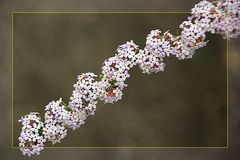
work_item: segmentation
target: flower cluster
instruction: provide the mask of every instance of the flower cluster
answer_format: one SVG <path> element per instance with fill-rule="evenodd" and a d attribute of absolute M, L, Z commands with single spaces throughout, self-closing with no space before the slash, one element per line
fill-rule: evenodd
<path fill-rule="evenodd" d="M 68 128 L 72 128 L 74 130 L 78 128 L 85 123 L 85 121 L 88 115 L 87 114 L 85 110 L 79 110 L 75 108 L 70 108 L 72 107 L 68 106 L 67 109 L 70 110 L 71 113 L 69 119 L 64 123 Z"/>
<path fill-rule="evenodd" d="M 117 102 L 117 101 L 122 99 L 122 91 L 127 85 L 125 82 L 127 78 L 131 77 L 130 76 L 128 72 L 130 69 L 130 67 L 126 64 L 130 64 L 129 63 L 125 63 L 125 61 L 117 56 L 114 56 L 104 61 L 102 68 L 102 74 L 100 75 L 100 79 L 102 79 L 98 82 L 99 86 L 99 96 L 100 100 L 102 100 L 106 103 L 112 103 Z"/>
<path fill-rule="evenodd" d="M 185 21 L 180 25 L 180 29 L 182 29 L 181 36 L 172 43 L 173 45 L 173 52 L 172 54 L 174 55 L 180 60 L 191 58 L 192 58 L 196 50 L 202 47 L 206 46 L 207 42 L 204 41 L 206 37 L 205 32 L 206 34 L 206 31 L 198 25 L 193 23 L 190 21 Z"/>
<path fill-rule="evenodd" d="M 168 31 L 162 34 L 161 35 L 161 31 L 157 29 L 158 30 L 152 30 L 148 35 L 146 39 L 146 45 L 145 50 L 146 50 L 157 57 L 161 59 L 167 56 L 170 56 L 173 52 L 173 48 L 172 44 L 174 41 L 175 37 Z"/>
<path fill-rule="evenodd" d="M 195 50 L 200 48 L 206 46 L 207 42 L 204 42 L 204 41 L 206 37 L 205 33 L 206 33 L 205 29 L 196 24 L 194 24 L 190 21 L 184 21 L 180 26 L 181 30 L 182 28 L 181 36 L 181 40 L 184 44 L 186 46 Z"/>
<path fill-rule="evenodd" d="M 137 63 L 140 68 L 142 71 L 142 72 L 147 74 L 161 72 L 159 71 L 164 71 L 165 64 L 166 63 L 162 62 L 162 59 L 154 54 L 153 54 L 146 49 L 144 50 L 140 50 L 138 55 L 137 56 Z"/>
<path fill-rule="evenodd" d="M 104 103 L 112 103 L 117 102 L 117 101 L 122 99 L 122 95 L 123 95 L 122 91 L 127 85 L 125 82 L 127 78 L 131 77 L 130 76 L 128 72 L 131 68 L 137 64 L 136 60 L 139 49 L 139 46 L 137 45 L 132 41 L 128 42 L 125 42 L 127 43 L 121 45 L 117 48 L 115 56 L 108 59 L 104 61 L 102 68 L 102 72 L 99 76 L 100 81 L 98 82 L 99 90 L 99 99 L 104 101 Z"/>
<path fill-rule="evenodd" d="M 196 4 L 194 8 L 192 8 L 191 12 L 192 16 L 189 17 L 188 20 L 191 21 L 196 24 L 207 32 L 214 33 L 216 33 L 216 29 L 220 20 L 224 15 L 224 12 L 218 9 L 213 3 L 204 0 L 202 1 L 201 1 L 197 4 Z"/>
<path fill-rule="evenodd" d="M 23 155 L 25 155 L 32 156 L 30 155 L 35 154 L 39 155 L 41 150 L 45 149 L 44 148 L 44 144 L 46 141 L 45 137 L 44 139 L 43 131 L 44 125 L 38 113 L 33 112 L 23 117 L 18 121 L 21 122 L 23 126 L 22 129 L 19 139 L 19 145 L 21 152 L 22 150 Z"/>
<path fill-rule="evenodd" d="M 116 55 L 117 58 L 122 59 L 127 67 L 131 68 L 136 65 L 136 55 L 137 55 L 139 50 L 139 46 L 137 45 L 132 41 L 128 42 L 127 42 L 124 44 L 119 46 L 116 51 L 117 52 Z"/>
<path fill-rule="evenodd" d="M 207 32 L 215 33 L 223 35 L 223 38 L 226 39 L 237 38 L 240 33 L 240 20 L 239 16 L 240 12 L 240 1 L 238 0 L 234 0 L 216 1 L 216 5 L 210 2 L 204 0 L 195 5 L 195 6 L 192 10 L 192 16 L 188 18 L 190 20 L 201 27 Z"/>
<path fill-rule="evenodd" d="M 228 0 L 224 1 L 218 1 L 217 6 L 217 8 L 223 12 L 223 13 L 216 27 L 216 31 L 218 34 L 222 34 L 225 39 L 237 38 L 240 34 L 240 0 Z"/>
<path fill-rule="evenodd" d="M 84 111 L 87 113 L 85 114 L 94 115 L 96 108 L 98 93 L 98 84 L 96 80 L 95 80 L 97 76 L 93 73 L 84 73 L 78 76 L 78 80 L 76 84 L 74 84 L 74 88 L 75 88 L 73 92 L 72 97 L 70 97 L 70 106 L 75 109 Z"/>
<path fill-rule="evenodd" d="M 147 35 L 146 42 L 146 46 L 142 49 L 132 41 L 128 41 L 117 48 L 115 56 L 105 60 L 102 66 L 102 72 L 98 76 L 93 73 L 84 73 L 78 76 L 78 81 L 74 85 L 74 89 L 71 97 L 69 103 L 64 103 L 61 98 L 59 100 L 50 102 L 45 108 L 45 112 L 44 121 L 42 122 L 38 113 L 33 112 L 23 117 L 19 120 L 23 125 L 19 140 L 20 149 L 24 155 L 30 156 L 34 154 L 39 154 L 44 147 L 44 142 L 49 141 L 54 144 L 59 143 L 67 134 L 67 128 L 71 128 L 74 130 L 84 124 L 87 117 L 95 114 L 97 107 L 98 100 L 101 100 L 105 103 L 113 103 L 122 99 L 123 93 L 123 89 L 127 87 L 126 80 L 130 77 L 129 70 L 137 65 L 145 74 L 156 73 L 164 70 L 165 67 L 164 58 L 174 55 L 180 60 L 188 59 L 193 57 L 196 50 L 207 45 L 206 34 L 211 33 L 221 34 L 226 39 L 235 38 L 240 35 L 240 0 L 227 0 L 219 1 L 212 3 L 204 0 L 195 5 L 191 12 L 191 16 L 187 20 L 182 22 L 179 27 L 181 31 L 180 35 L 174 36 L 169 31 L 163 32 L 157 29 L 152 31 Z"/>
<path fill-rule="evenodd" d="M 76 84 L 74 84 L 74 88 L 75 88 L 71 97 L 70 96 L 69 109 L 71 113 L 69 120 L 66 123 L 67 126 L 74 129 L 78 128 L 83 124 L 85 123 L 85 119 L 86 119 L 88 115 L 93 115 L 95 114 L 98 95 L 99 90 L 98 87 L 98 83 L 96 80 L 96 75 L 92 73 L 84 73 L 78 76 L 78 80 Z"/>
<path fill-rule="evenodd" d="M 55 102 L 55 101 L 50 102 L 45 108 L 45 120 L 44 122 L 45 126 L 43 130 L 44 135 L 47 140 L 52 142 L 53 144 L 58 143 L 60 143 L 60 140 L 64 138 L 67 134 L 67 131 L 64 124 L 70 117 L 70 112 L 66 110 L 64 105 L 61 103 L 63 103 L 61 97 L 59 100 Z"/>

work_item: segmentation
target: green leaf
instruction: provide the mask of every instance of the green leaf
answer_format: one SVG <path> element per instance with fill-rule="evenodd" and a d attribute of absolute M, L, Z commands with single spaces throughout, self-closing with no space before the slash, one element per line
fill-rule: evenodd
<path fill-rule="evenodd" d="M 178 28 L 176 32 L 177 36 L 179 36 L 179 34 L 180 30 Z"/>
<path fill-rule="evenodd" d="M 71 111 L 71 107 L 67 105 L 64 105 L 64 109 L 68 111 Z"/>
<path fill-rule="evenodd" d="M 41 121 L 41 116 L 39 115 L 38 116 L 38 117 Z"/>
<path fill-rule="evenodd" d="M 43 136 L 43 127 L 40 127 L 38 130 L 38 132 L 39 136 Z"/>
<path fill-rule="evenodd" d="M 98 79 L 101 80 L 103 79 L 103 74 L 102 73 L 98 75 Z"/>
<path fill-rule="evenodd" d="M 114 79 L 110 80 L 109 82 L 113 87 L 117 81 Z"/>

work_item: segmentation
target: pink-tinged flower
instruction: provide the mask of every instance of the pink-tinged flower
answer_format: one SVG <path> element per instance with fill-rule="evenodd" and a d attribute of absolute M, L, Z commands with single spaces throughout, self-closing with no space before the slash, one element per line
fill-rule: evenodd
<path fill-rule="evenodd" d="M 116 57 L 123 60 L 127 67 L 131 68 L 136 65 L 136 54 L 138 54 L 139 48 L 138 44 L 137 46 L 132 40 L 128 42 L 126 42 L 126 43 L 119 46 L 116 51 Z"/>
<path fill-rule="evenodd" d="M 160 58 L 162 60 L 164 57 L 169 56 L 171 55 L 173 51 L 172 49 L 173 49 L 171 44 L 173 43 L 175 37 L 167 31 L 163 33 L 159 30 L 152 30 L 148 35 L 147 37 L 145 50 L 146 50 L 155 56 Z"/>
<path fill-rule="evenodd" d="M 64 124 L 65 121 L 69 120 L 70 116 L 70 113 L 66 108 L 63 103 L 62 99 L 60 98 L 59 100 L 55 102 L 55 101 L 50 102 L 45 108 L 45 118 L 44 125 L 45 125 L 44 129 L 44 133 L 46 140 L 50 141 L 54 144 L 56 143 L 60 143 L 63 138 L 67 135 L 67 131 Z"/>
<path fill-rule="evenodd" d="M 139 54 L 137 56 L 137 62 L 139 66 L 143 73 L 149 74 L 152 73 L 157 73 L 161 71 L 164 71 L 165 64 L 162 62 L 161 58 L 160 58 L 154 54 L 150 53 L 149 51 L 145 49 L 146 50 L 139 50 Z"/>
<path fill-rule="evenodd" d="M 44 148 L 44 144 L 46 141 L 46 140 L 43 133 L 44 125 L 40 118 L 39 113 L 35 112 L 29 113 L 31 114 L 26 115 L 19 120 L 22 124 L 23 125 L 21 133 L 18 139 L 19 141 L 19 146 L 21 151 L 23 155 L 28 155 L 30 158 L 30 156 L 35 154 L 39 155 L 41 150 L 45 149 Z"/>

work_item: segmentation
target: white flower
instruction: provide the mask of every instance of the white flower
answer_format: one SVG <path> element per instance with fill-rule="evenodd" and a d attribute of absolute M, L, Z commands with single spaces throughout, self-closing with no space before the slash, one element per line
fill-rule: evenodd
<path fill-rule="evenodd" d="M 206 37 L 205 33 L 207 32 L 202 28 L 195 24 L 194 24 L 190 21 L 184 21 L 180 26 L 180 27 L 182 30 L 180 40 L 182 44 L 183 45 L 184 45 L 188 48 L 195 50 L 203 47 L 206 46 L 207 42 L 204 41 Z"/>
<path fill-rule="evenodd" d="M 236 38 L 240 33 L 240 20 L 239 16 L 240 12 L 240 2 L 239 0 L 235 0 L 217 1 L 216 6 L 212 3 L 204 0 L 195 5 L 195 6 L 192 10 L 192 16 L 188 18 L 197 25 L 202 28 L 208 32 L 215 33 L 223 35 L 223 38 L 226 39 Z"/>
<path fill-rule="evenodd" d="M 81 110 L 80 108 L 80 110 L 73 107 L 72 106 L 70 117 L 70 119 L 66 121 L 65 122 L 64 124 L 68 127 L 73 129 L 74 130 L 78 128 L 85 123 L 85 121 L 88 115 L 87 114 L 85 110 Z"/>
<path fill-rule="evenodd" d="M 122 99 L 122 94 L 123 96 L 122 89 L 120 87 L 113 83 L 117 83 L 115 82 L 112 83 L 107 80 L 103 78 L 99 83 L 99 89 L 100 97 L 99 95 L 100 100 L 104 101 L 104 103 L 112 103 L 117 102 L 117 101 Z"/>
<path fill-rule="evenodd" d="M 39 155 L 41 150 L 45 149 L 44 148 L 44 144 L 46 141 L 46 140 L 43 134 L 44 125 L 40 118 L 39 113 L 35 112 L 29 113 L 31 114 L 26 115 L 19 120 L 22 124 L 23 125 L 21 133 L 18 139 L 19 139 L 19 145 L 20 149 L 23 154 L 24 155 L 28 155 L 30 158 L 30 156 L 35 154 Z"/>
<path fill-rule="evenodd" d="M 94 115 L 95 111 L 96 111 L 96 107 L 98 95 L 98 85 L 95 79 L 97 77 L 95 74 L 91 73 L 84 73 L 78 76 L 78 82 L 75 84 L 74 85 L 75 88 L 71 97 L 70 98 L 70 105 L 71 107 L 79 110 L 83 110 L 85 111 L 87 115 Z"/>
<path fill-rule="evenodd" d="M 147 50 L 152 54 L 160 58 L 161 59 L 167 56 L 171 56 L 169 55 L 173 52 L 172 49 L 172 45 L 171 45 L 174 40 L 174 36 L 167 31 L 162 34 L 160 30 L 152 30 L 148 35 L 147 37 L 145 50 Z"/>
<path fill-rule="evenodd" d="M 160 58 L 157 56 L 153 54 L 152 54 L 147 50 L 139 50 L 139 54 L 137 56 L 137 62 L 139 66 L 142 70 L 143 73 L 145 73 L 149 74 L 154 72 L 155 73 L 162 71 L 164 71 L 165 64 L 162 62 L 161 58 Z"/>
<path fill-rule="evenodd" d="M 126 64 L 124 60 L 120 59 L 116 56 L 114 56 L 104 61 L 102 68 L 102 72 L 103 78 L 104 79 L 108 81 L 112 81 L 112 80 L 116 81 L 116 85 L 120 87 L 121 89 L 125 87 L 126 87 L 124 83 L 126 79 L 130 77 L 129 73 L 128 72 L 130 69 L 130 67 Z"/>
<path fill-rule="evenodd" d="M 228 0 L 224 1 L 219 1 L 217 4 L 217 8 L 222 11 L 223 14 L 221 16 L 219 22 L 216 26 L 216 31 L 218 34 L 222 34 L 224 39 L 228 39 L 229 40 L 232 38 L 237 38 L 240 34 L 240 1 L 238 0 Z"/>
<path fill-rule="evenodd" d="M 70 118 L 66 121 L 65 122 L 66 126 L 71 128 L 74 130 L 79 127 L 83 124 L 85 123 L 85 119 L 90 115 L 94 115 L 96 110 L 97 100 L 95 99 L 97 99 L 99 95 L 98 82 L 95 80 L 97 76 L 95 74 L 88 72 L 90 73 L 84 73 L 78 76 L 78 80 L 76 84 L 74 84 L 74 90 L 72 95 L 70 98 L 69 106 L 70 112 Z"/>
<path fill-rule="evenodd" d="M 117 52 L 116 57 L 117 57 L 123 60 L 128 67 L 131 68 L 135 65 L 136 65 L 136 54 L 138 54 L 139 48 L 138 44 L 137 46 L 132 40 L 130 42 L 126 42 L 126 43 L 119 46 L 116 51 Z"/>
<path fill-rule="evenodd" d="M 55 101 L 50 102 L 45 108 L 45 118 L 44 125 L 45 123 L 44 132 L 45 137 L 49 142 L 50 140 L 53 144 L 58 143 L 60 143 L 63 138 L 67 135 L 67 131 L 64 125 L 64 122 L 70 119 L 70 113 L 67 109 L 66 111 L 66 105 L 65 107 L 61 98 L 59 100 L 55 102 Z"/>
<path fill-rule="evenodd" d="M 102 100 L 106 103 L 112 103 L 122 99 L 122 91 L 127 85 L 125 82 L 127 78 L 131 77 L 130 76 L 128 72 L 130 69 L 129 63 L 125 63 L 126 61 L 118 57 L 122 55 L 121 54 L 110 58 L 104 61 L 102 68 L 102 77 L 100 81 L 98 82 L 99 96 L 100 100 Z"/>
<path fill-rule="evenodd" d="M 184 40 L 183 42 L 182 39 L 178 39 L 180 40 L 176 40 L 173 44 L 174 48 L 173 56 L 174 55 L 180 60 L 182 60 L 192 58 L 195 52 L 195 49 L 191 47 L 189 47 L 186 45 L 185 44 Z"/>
<path fill-rule="evenodd" d="M 195 6 L 192 10 L 192 15 L 193 16 L 189 17 L 189 20 L 196 24 L 200 27 L 204 29 L 204 30 L 208 32 L 215 33 L 216 31 L 216 26 L 219 22 L 219 20 L 222 16 L 222 11 L 220 10 L 210 2 L 204 0 L 202 1 L 201 1 L 197 4 Z"/>

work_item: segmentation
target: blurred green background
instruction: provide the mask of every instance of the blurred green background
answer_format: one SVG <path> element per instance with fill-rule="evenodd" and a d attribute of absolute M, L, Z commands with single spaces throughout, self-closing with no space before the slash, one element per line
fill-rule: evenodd
<path fill-rule="evenodd" d="M 12 133 L 13 133 L 13 145 L 17 146 L 17 140 L 21 127 L 17 120 L 23 115 L 33 111 L 44 113 L 44 106 L 51 101 L 63 97 L 67 102 L 73 89 L 72 85 L 76 82 L 77 75 L 86 72 L 93 72 L 98 74 L 103 60 L 112 56 L 118 45 L 122 44 L 131 39 L 143 48 L 146 36 L 151 29 L 170 30 L 174 35 L 179 25 L 189 14 L 54 14 L 14 14 L 14 95 L 13 132 L 12 132 L 11 85 L 12 76 L 11 51 L 11 11 L 71 11 L 75 12 L 88 11 L 102 12 L 107 11 L 157 11 L 166 12 L 183 11 L 188 12 L 197 1 L 186 0 L 182 1 L 172 0 L 126 1 L 104 0 L 100 1 L 94 0 L 61 0 L 57 1 L 49 0 L 36 1 L 32 0 L 17 1 L 13 0 L 2 0 L 0 4 L 0 17 L 1 21 L 0 30 L 0 66 L 1 76 L 0 81 L 1 93 L 0 104 L 1 108 L 0 117 L 0 158 L 4 160 L 30 159 L 22 156 L 19 150 L 12 148 Z M 124 91 L 123 101 L 113 104 L 107 104 L 99 103 L 96 115 L 88 118 L 86 124 L 76 131 L 69 131 L 67 137 L 58 146 L 158 146 L 166 147 L 181 146 L 226 146 L 226 41 L 222 40 L 220 36 L 208 35 L 209 42 L 208 46 L 197 51 L 193 59 L 184 61 L 179 61 L 173 57 L 166 59 L 167 66 L 165 72 L 157 74 L 147 75 L 142 74 L 139 68 L 135 67 L 131 72 L 131 77 L 127 82 L 129 86 Z M 61 160 L 68 159 L 74 160 L 81 159 L 144 159 L 184 160 L 188 159 L 201 160 L 234 160 L 239 159 L 240 140 L 240 107 L 239 103 L 240 91 L 240 54 L 239 39 L 229 41 L 229 148 L 161 148 L 155 149 L 91 148 L 73 149 L 55 148 L 45 149 L 40 156 L 35 156 L 34 159 L 57 159 Z"/>

